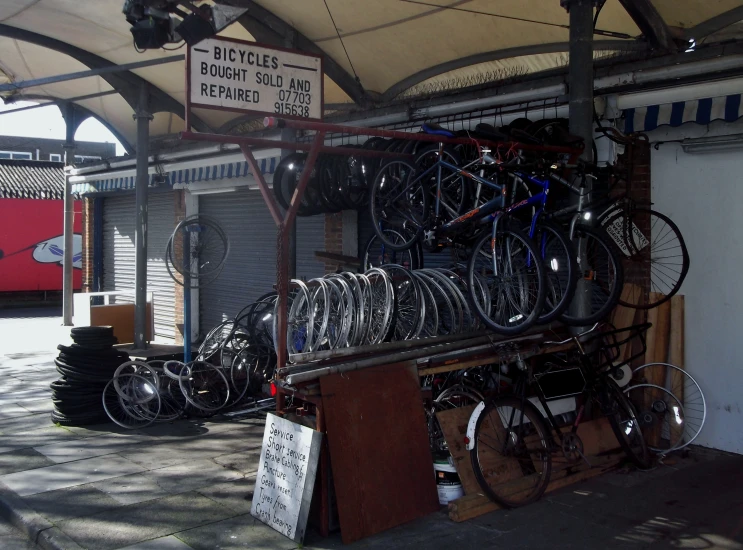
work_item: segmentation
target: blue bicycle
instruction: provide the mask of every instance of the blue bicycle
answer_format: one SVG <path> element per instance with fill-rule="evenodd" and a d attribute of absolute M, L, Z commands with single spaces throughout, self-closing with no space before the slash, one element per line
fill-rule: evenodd
<path fill-rule="evenodd" d="M 391 250 L 407 250 L 421 240 L 426 249 L 435 251 L 453 245 L 471 248 L 467 277 L 471 301 L 483 322 L 494 331 L 508 335 L 523 332 L 536 323 L 544 324 L 558 318 L 572 324 L 588 323 L 604 316 L 614 306 L 621 283 L 621 265 L 614 250 L 592 228 L 572 222 L 571 238 L 581 245 L 582 258 L 586 259 L 580 270 L 591 287 L 590 310 L 571 317 L 565 313 L 572 300 L 579 274 L 576 251 L 571 240 L 560 227 L 550 221 L 545 209 L 553 175 L 550 168 L 530 169 L 524 165 L 500 163 L 483 147 L 480 158 L 462 167 L 453 163 L 443 144 L 439 144 L 437 157 L 421 165 L 399 160 L 391 161 L 381 167 L 372 186 L 370 197 L 370 208 L 377 236 Z M 518 202 L 509 201 L 508 182 L 527 182 L 542 190 Z M 513 213 L 534 208 L 526 234 L 515 220 Z M 474 207 L 462 213 L 463 197 L 472 195 L 466 187 L 467 179 L 476 186 Z M 492 199 L 480 199 L 483 189 L 493 190 Z"/>

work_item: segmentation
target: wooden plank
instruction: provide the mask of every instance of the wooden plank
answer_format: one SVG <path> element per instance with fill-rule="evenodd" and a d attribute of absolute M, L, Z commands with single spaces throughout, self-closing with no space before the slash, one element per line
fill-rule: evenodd
<path fill-rule="evenodd" d="M 648 330 L 647 341 L 646 363 L 665 363 L 668 359 L 668 349 L 670 334 L 670 301 L 667 301 L 659 306 L 650 310 L 648 314 L 648 320 L 653 326 Z M 647 370 L 646 376 L 648 383 L 660 386 L 665 386 L 666 368 L 661 366 L 657 366 Z M 656 447 L 660 446 L 661 432 L 661 426 L 659 422 L 656 426 L 644 428 L 644 436 L 649 444 Z M 662 393 L 658 390 L 649 389 L 644 392 L 643 401 L 643 409 L 651 410 L 653 401 L 662 398 Z M 659 299 L 660 295 L 651 292 L 649 300 L 654 301 Z"/>
<path fill-rule="evenodd" d="M 611 323 L 615 328 L 619 329 L 628 327 L 634 325 L 635 315 L 637 310 L 633 308 L 617 305 L 612 314 L 611 319 Z M 628 283 L 624 285 L 621 296 L 621 300 L 627 303 L 632 303 L 637 304 L 641 298 L 641 286 Z M 620 346 L 619 356 L 617 359 L 617 363 L 625 361 L 631 354 L 631 341 Z"/>
<path fill-rule="evenodd" d="M 342 537 L 343 542 L 347 544 L 439 510 L 438 498 L 417 369 L 413 366 L 401 369 L 382 366 L 327 376 L 320 379 L 327 434 Z"/>
<path fill-rule="evenodd" d="M 619 444 L 607 418 L 602 416 L 594 420 L 581 423 L 578 428 L 577 433 L 583 443 L 584 449 L 584 454 L 588 456 L 599 455 L 619 448 Z"/>
<path fill-rule="evenodd" d="M 683 295 L 674 295 L 670 301 L 671 305 L 670 322 L 669 363 L 683 369 L 685 368 L 685 350 L 684 346 L 685 330 L 685 301 Z M 674 369 L 670 369 L 670 377 L 668 388 L 679 400 L 684 405 L 684 395 L 685 377 L 683 373 Z M 674 422 L 670 422 L 671 430 L 671 441 L 677 441 L 684 429 L 682 426 Z"/>
<path fill-rule="evenodd" d="M 464 407 L 438 412 L 436 415 L 443 433 L 464 491 L 466 495 L 480 492 L 480 487 L 474 476 L 471 464 L 470 453 L 465 447 L 464 439 L 468 421 L 476 405 L 469 405 Z"/>
<path fill-rule="evenodd" d="M 610 456 L 588 457 L 593 467 L 589 468 L 583 464 L 570 469 L 563 469 L 553 472 L 548 486 L 545 492 L 548 493 L 570 485 L 602 474 L 614 468 L 620 462 L 622 454 L 615 454 Z M 491 501 L 482 493 L 467 495 L 450 503 L 448 509 L 450 519 L 456 522 L 464 521 L 503 508 L 499 505 Z"/>

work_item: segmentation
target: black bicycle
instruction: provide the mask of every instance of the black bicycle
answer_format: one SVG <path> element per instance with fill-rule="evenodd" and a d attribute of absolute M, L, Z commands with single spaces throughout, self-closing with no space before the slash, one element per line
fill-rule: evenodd
<path fill-rule="evenodd" d="M 637 354 L 623 362 L 615 363 L 621 346 L 638 336 L 645 348 L 643 333 L 651 326 L 647 323 L 623 329 L 596 332 L 598 323 L 590 330 L 561 342 L 547 342 L 558 345 L 574 342 L 576 350 L 569 354 L 555 354 L 544 356 L 544 363 L 538 372 L 523 361 L 517 361 L 513 393 L 500 395 L 480 403 L 470 418 L 467 443 L 475 476 L 484 492 L 491 500 L 510 508 L 532 503 L 540 498 L 550 481 L 554 457 L 561 456 L 570 464 L 588 460 L 583 451 L 583 444 L 577 433 L 579 424 L 588 410 L 594 418 L 600 415 L 606 416 L 621 447 L 629 459 L 641 469 L 651 466 L 651 458 L 632 404 L 617 385 L 612 376 L 621 366 L 636 358 Z M 579 404 L 576 415 L 569 430 L 562 431 L 547 402 L 566 394 L 555 395 L 544 389 L 547 374 L 559 373 L 583 385 L 574 392 Z M 546 413 L 547 421 L 537 406 L 537 402 Z M 620 333 L 628 333 L 625 338 L 616 338 Z"/>

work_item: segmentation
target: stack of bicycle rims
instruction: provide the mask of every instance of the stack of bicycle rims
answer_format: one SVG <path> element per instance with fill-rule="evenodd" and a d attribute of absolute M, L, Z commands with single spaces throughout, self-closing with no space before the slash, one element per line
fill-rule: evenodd
<path fill-rule="evenodd" d="M 103 408 L 100 397 L 102 390 L 110 379 L 118 366 L 129 359 L 128 353 L 115 350 L 112 346 L 117 342 L 111 327 L 78 327 L 71 330 L 72 339 L 75 343 L 71 346 L 58 345 L 59 354 L 55 362 L 58 372 L 63 376 L 51 384 L 53 402 L 55 407 L 51 415 L 52 421 L 63 426 L 80 426 L 106 422 L 108 418 Z"/>

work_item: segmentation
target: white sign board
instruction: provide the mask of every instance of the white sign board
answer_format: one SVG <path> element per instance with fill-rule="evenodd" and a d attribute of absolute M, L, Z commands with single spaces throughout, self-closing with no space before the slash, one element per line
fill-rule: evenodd
<path fill-rule="evenodd" d="M 261 46 L 254 43 L 216 38 L 208 38 L 188 48 L 187 75 L 190 106 L 279 116 L 287 118 L 322 119 L 323 109 L 323 73 L 321 57 L 292 51 Z"/>
<path fill-rule="evenodd" d="M 260 461 L 252 503 L 251 513 L 254 517 L 296 542 L 301 543 L 304 537 L 314 486 L 322 436 L 319 432 L 272 414 L 267 415 Z"/>

